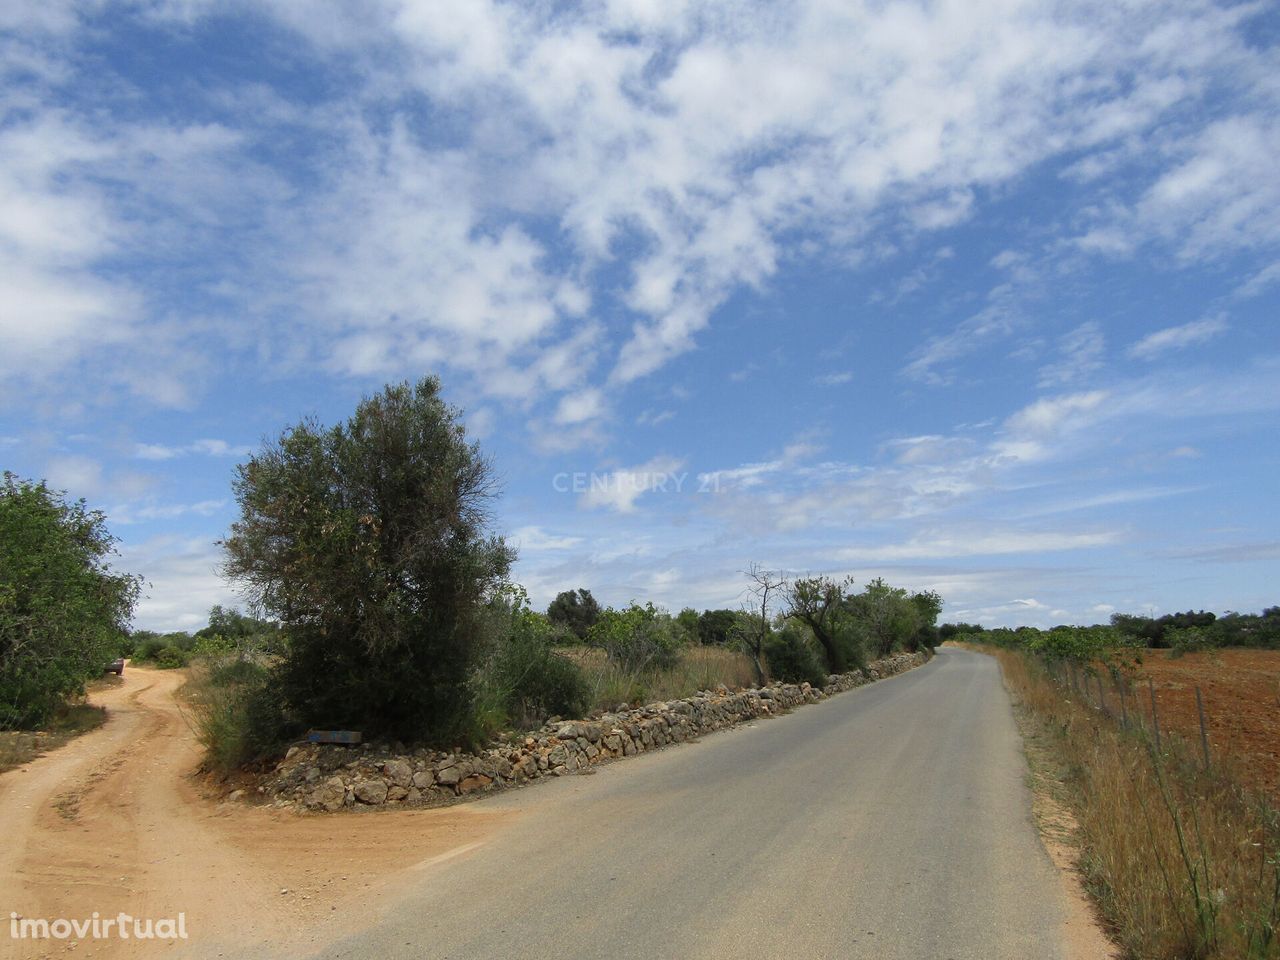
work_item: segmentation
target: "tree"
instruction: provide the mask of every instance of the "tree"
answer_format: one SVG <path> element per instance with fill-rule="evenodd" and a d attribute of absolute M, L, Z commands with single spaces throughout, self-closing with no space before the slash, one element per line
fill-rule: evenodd
<path fill-rule="evenodd" d="M 551 622 L 566 627 L 580 640 L 585 639 L 587 633 L 600 617 L 601 608 L 589 590 L 583 588 L 560 592 L 548 607 L 547 616 Z"/>
<path fill-rule="evenodd" d="M 845 617 L 845 594 L 852 581 L 851 577 L 838 581 L 828 577 L 799 578 L 791 584 L 787 594 L 787 615 L 807 625 L 824 652 L 828 671 L 839 674 L 845 670 L 856 643 Z"/>
<path fill-rule="evenodd" d="M 677 627 L 682 631 L 685 641 L 689 643 L 699 642 L 699 636 L 698 631 L 700 615 L 698 611 L 690 607 L 685 607 L 674 618 Z"/>
<path fill-rule="evenodd" d="M 862 593 L 850 597 L 847 605 L 851 613 L 864 625 L 876 654 L 881 657 L 889 655 L 894 649 L 909 645 L 921 627 L 921 611 L 904 589 L 889 586 L 881 577 L 870 581 Z M 920 602 L 931 605 L 931 599 L 927 598 Z M 937 606 L 940 611 L 941 601 L 938 597 Z"/>
<path fill-rule="evenodd" d="M 23 481 L 6 471 L 0 493 L 0 728 L 26 727 L 41 724 L 69 697 L 83 692 L 84 682 L 99 675 L 120 650 L 141 586 L 140 578 L 114 571 L 108 562 L 117 541 L 106 528 L 104 513 L 89 510 L 83 500 L 68 503 L 62 494 L 49 490 L 45 484 Z"/>
<path fill-rule="evenodd" d="M 738 636 L 743 649 L 752 660 L 758 684 L 763 685 L 766 680 L 764 666 L 765 648 L 771 634 L 770 622 L 772 609 L 786 583 L 782 575 L 753 562 L 745 573 L 750 582 L 747 590 L 748 598 L 744 605 L 744 612 L 748 615 L 739 621 Z"/>
<path fill-rule="evenodd" d="M 700 644 L 722 646 L 731 642 L 735 634 L 735 630 L 741 615 L 739 611 L 721 609 L 717 610 L 708 610 L 699 615 L 697 623 L 697 637 Z"/>
<path fill-rule="evenodd" d="M 449 742 L 465 729 L 469 704 L 466 684 L 479 644 L 483 604 L 506 576 L 514 555 L 501 539 L 485 534 L 494 489 L 491 465 L 474 443 L 468 443 L 457 411 L 441 400 L 439 380 L 431 376 L 415 384 L 401 383 L 362 400 L 347 423 L 325 428 L 309 418 L 290 428 L 237 469 L 234 489 L 241 513 L 224 543 L 227 575 L 241 580 L 256 607 L 279 619 L 289 639 L 275 679 L 286 706 L 302 724 L 348 727 L 404 739 Z"/>

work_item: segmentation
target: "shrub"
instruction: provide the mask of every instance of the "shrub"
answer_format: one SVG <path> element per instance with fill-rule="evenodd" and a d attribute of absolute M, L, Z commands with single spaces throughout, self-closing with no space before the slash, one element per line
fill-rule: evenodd
<path fill-rule="evenodd" d="M 607 609 L 588 633 L 588 642 L 604 649 L 609 659 L 625 670 L 636 671 L 648 668 L 670 669 L 677 663 L 681 646 L 681 635 L 669 614 L 650 603 L 643 606 L 633 603 L 624 610 Z"/>
<path fill-rule="evenodd" d="M 789 621 L 779 630 L 774 632 L 766 642 L 765 651 L 770 676 L 774 679 L 792 683 L 809 682 L 820 687 L 825 684 L 827 674 L 808 632 L 802 625 Z"/>
<path fill-rule="evenodd" d="M 289 725 L 272 690 L 273 679 L 270 669 L 254 660 L 230 656 L 201 658 L 193 669 L 193 679 L 183 691 L 192 709 L 197 737 L 206 751 L 206 763 L 213 769 L 224 772 L 271 755 L 277 751 L 289 731 Z"/>
<path fill-rule="evenodd" d="M 83 501 L 67 502 L 64 495 L 6 472 L 0 485 L 0 729 L 35 726 L 47 721 L 67 699 L 82 692 L 86 681 L 99 675 L 118 650 L 138 595 L 140 582 L 136 577 L 116 573 L 109 565 L 115 542 L 101 512 L 89 510 Z"/>
<path fill-rule="evenodd" d="M 518 586 L 508 586 L 499 592 L 486 611 L 487 654 L 472 680 L 475 709 L 471 739 L 482 740 L 501 726 L 534 727 L 551 715 L 583 716 L 590 707 L 590 692 L 586 679 L 577 665 L 554 651 L 552 644 L 558 633 L 546 616 L 529 609 L 527 594 Z"/>
<path fill-rule="evenodd" d="M 157 667 L 163 669 L 172 669 L 184 667 L 188 662 L 188 655 L 186 651 L 174 646 L 164 646 L 157 653 L 154 660 Z"/>
<path fill-rule="evenodd" d="M 501 539 L 486 534 L 495 484 L 489 460 L 467 438 L 457 410 L 443 402 L 439 380 L 431 377 L 389 387 L 361 401 L 347 422 L 328 428 L 309 420 L 298 423 L 237 468 L 233 487 L 241 513 L 225 543 L 228 574 L 242 582 L 254 608 L 277 618 L 289 636 L 275 677 L 287 708 L 304 723 L 360 729 L 368 735 L 451 745 L 465 729 L 472 706 L 467 688 L 481 650 L 484 601 L 505 576 L 514 556 Z"/>

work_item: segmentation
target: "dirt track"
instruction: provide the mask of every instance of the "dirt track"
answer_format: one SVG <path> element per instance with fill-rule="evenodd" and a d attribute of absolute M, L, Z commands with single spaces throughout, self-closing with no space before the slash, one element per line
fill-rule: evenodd
<path fill-rule="evenodd" d="M 318 945 L 375 920 L 410 873 L 404 869 L 485 840 L 507 815 L 465 808 L 314 818 L 207 801 L 191 776 L 200 751 L 172 695 L 184 679 L 182 672 L 128 668 L 124 684 L 92 697 L 110 710 L 106 725 L 58 750 L 0 776 L 0 924 L 0 957 L 91 956 L 236 956 L 243 947 L 268 942 Z M 186 915 L 188 942 L 99 939 L 79 943 L 10 939 L 10 911 L 25 917 L 66 918 L 114 917 L 121 912 L 153 919 Z"/>

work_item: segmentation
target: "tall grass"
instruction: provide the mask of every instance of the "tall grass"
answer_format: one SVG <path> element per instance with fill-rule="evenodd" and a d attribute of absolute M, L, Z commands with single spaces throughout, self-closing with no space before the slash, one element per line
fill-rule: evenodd
<path fill-rule="evenodd" d="M 635 705 L 660 700 L 670 700 L 692 696 L 700 690 L 713 689 L 721 684 L 736 689 L 754 685 L 754 670 L 748 657 L 737 651 L 718 647 L 690 646 L 681 650 L 675 665 L 668 668 L 641 667 L 633 668 L 609 659 L 602 649 L 587 647 L 561 648 L 560 652 L 574 661 L 585 674 L 591 694 L 591 710 L 612 710 L 623 704 Z"/>
<path fill-rule="evenodd" d="M 1280 816 L 1264 795 L 1243 786 L 1225 757 L 1206 770 L 1195 746 L 1163 731 L 1159 749 L 1144 728 L 1132 722 L 1127 730 L 1058 684 L 1039 662 L 1019 652 L 987 648 L 1000 662 L 1006 685 L 1062 762 L 1069 800 L 1079 825 L 1083 873 L 1117 941 L 1130 957 L 1166 960 L 1193 958 L 1280 958 Z"/>

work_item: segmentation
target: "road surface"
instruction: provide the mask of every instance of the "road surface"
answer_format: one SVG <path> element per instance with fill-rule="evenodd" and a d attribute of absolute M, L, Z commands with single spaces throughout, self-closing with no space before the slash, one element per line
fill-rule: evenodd
<path fill-rule="evenodd" d="M 597 775 L 572 777 L 481 801 L 478 808 L 513 815 L 486 840 L 421 865 L 396 906 L 382 920 L 315 953 L 320 958 L 452 958 L 456 960 L 565 960 L 569 958 L 876 958 L 880 960 L 1047 960 L 1066 956 L 1067 924 L 1062 883 L 1036 835 L 1019 739 L 994 659 L 946 648 L 926 666 L 793 713 L 602 768 Z M 257 956 L 276 957 L 290 952 L 266 948 Z"/>

